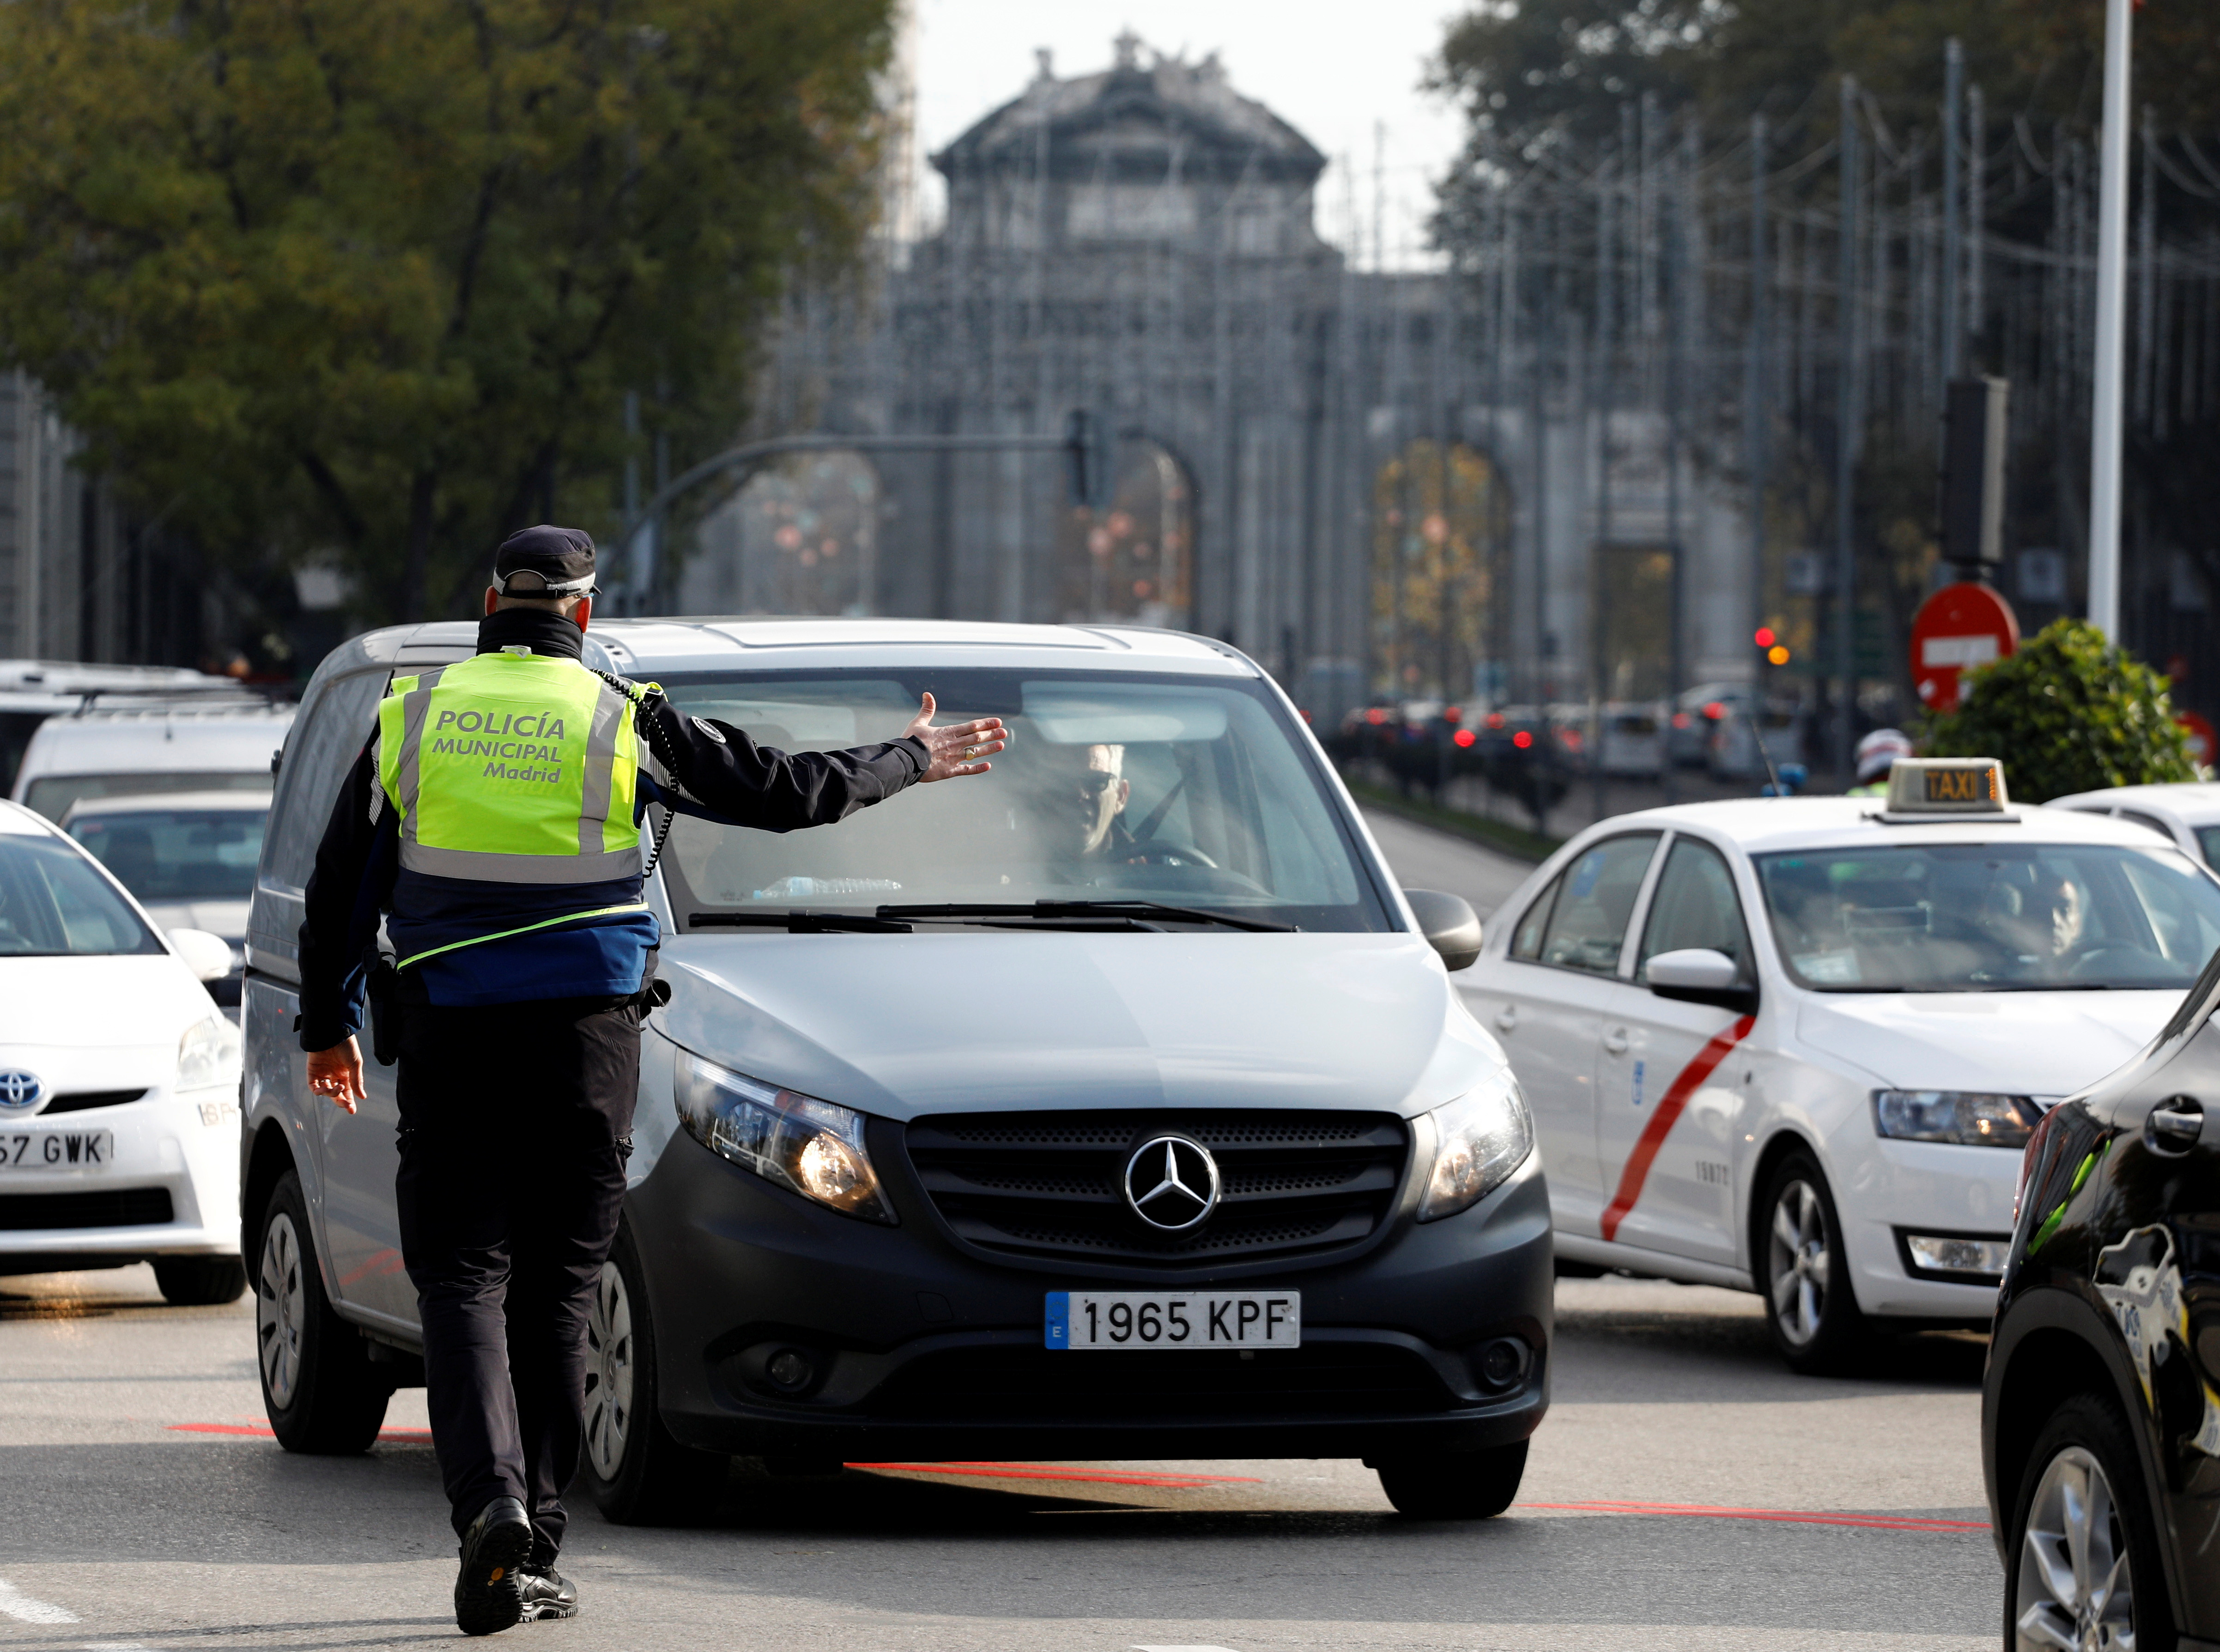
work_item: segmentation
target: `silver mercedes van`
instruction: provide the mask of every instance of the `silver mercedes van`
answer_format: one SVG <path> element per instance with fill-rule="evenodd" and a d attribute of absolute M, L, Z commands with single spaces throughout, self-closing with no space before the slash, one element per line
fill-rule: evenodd
<path fill-rule="evenodd" d="M 1209 639 L 1138 629 L 883 620 L 632 620 L 593 628 L 586 663 L 662 685 L 679 706 L 784 750 L 831 749 L 895 737 L 927 689 L 949 719 L 1001 715 L 1015 738 L 987 779 L 909 793 L 833 826 L 779 835 L 680 819 L 650 884 L 671 1000 L 648 1023 L 623 1225 L 591 1316 L 585 1477 L 614 1519 L 683 1518 L 714 1496 L 735 1455 L 807 1473 L 848 1462 L 1356 1456 L 1375 1467 L 1396 1507 L 1416 1517 L 1482 1518 L 1509 1506 L 1547 1400 L 1552 1275 L 1549 1207 L 1530 1116 L 1500 1048 L 1463 1008 L 1447 976 L 1478 951 L 1479 924 L 1455 896 L 1400 889 L 1300 714 L 1247 657 Z M 358 1116 L 311 1097 L 293 1032 L 302 890 L 334 798 L 392 675 L 466 657 L 475 627 L 454 622 L 380 631 L 346 644 L 317 670 L 284 751 L 248 926 L 242 1194 L 264 1397 L 278 1439 L 297 1451 L 366 1449 L 395 1387 L 422 1381 L 416 1302 L 397 1247 L 394 1069 L 372 1066 Z M 976 1028 L 951 1035 L 945 1009 L 977 1006 Z"/>

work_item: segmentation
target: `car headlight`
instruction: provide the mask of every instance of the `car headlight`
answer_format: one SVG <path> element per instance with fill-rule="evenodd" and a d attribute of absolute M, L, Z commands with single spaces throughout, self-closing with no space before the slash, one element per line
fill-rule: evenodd
<path fill-rule="evenodd" d="M 1425 1223 L 1466 1210 L 1507 1179 L 1528 1156 L 1534 1141 L 1531 1116 L 1512 1075 L 1507 1067 L 1460 1099 L 1433 1112 L 1437 1144 L 1434 1163 L 1417 1219 Z"/>
<path fill-rule="evenodd" d="M 864 1115 L 851 1109 L 765 1083 L 681 1051 L 676 1075 L 675 1096 L 679 1119 L 694 1139 L 738 1165 L 843 1214 L 891 1225 L 897 1223 L 870 1160 L 864 1140 Z"/>
<path fill-rule="evenodd" d="M 2042 1115 L 2030 1098 L 2000 1094 L 1933 1090 L 1877 1090 L 1872 1094 L 1878 1134 L 1896 1139 L 2022 1149 L 2026 1145 Z"/>
<path fill-rule="evenodd" d="M 179 1090 L 200 1088 L 235 1082 L 241 1065 L 241 1040 L 240 1032 L 228 1019 L 218 1013 L 190 1025 L 180 1038 L 177 1086 Z"/>

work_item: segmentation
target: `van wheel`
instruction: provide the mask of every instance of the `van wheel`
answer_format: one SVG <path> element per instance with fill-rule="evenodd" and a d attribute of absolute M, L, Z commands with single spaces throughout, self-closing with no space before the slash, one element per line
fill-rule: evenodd
<path fill-rule="evenodd" d="M 170 1257 L 154 1259 L 152 1264 L 159 1292 L 170 1305 L 182 1306 L 219 1306 L 237 1300 L 246 1288 L 246 1272 L 243 1260 L 238 1257 Z"/>
<path fill-rule="evenodd" d="M 2012 1580 L 2005 1599 L 2005 1644 L 2017 1652 L 2057 1647 L 2174 1647 L 2175 1636 L 2145 1484 L 2125 1425 L 2114 1407 L 2095 1395 L 2078 1395 L 2063 1402 L 2043 1429 L 2030 1456 L 2010 1531 Z"/>
<path fill-rule="evenodd" d="M 1400 1515 L 1413 1519 L 1476 1519 L 1498 1516 L 1511 1506 L 1518 1490 L 1528 1453 L 1528 1443 L 1480 1451 L 1379 1458 L 1374 1462 L 1385 1493 Z"/>
<path fill-rule="evenodd" d="M 391 1383 L 371 1361 L 367 1341 L 334 1311 L 321 1284 L 298 1173 L 289 1169 L 275 1186 L 259 1222 L 255 1283 L 258 1362 L 265 1410 L 278 1441 L 288 1450 L 311 1455 L 343 1455 L 364 1452 L 375 1442 L 390 1396 Z"/>
<path fill-rule="evenodd" d="M 687 1447 L 670 1436 L 659 1416 L 651 1306 L 630 1231 L 620 1230 L 608 1262 L 604 1264 L 588 1318 L 583 1467 L 589 1488 L 603 1514 L 615 1523 L 627 1524 L 681 1524 L 703 1517 L 713 1507 L 727 1476 L 729 1457 Z"/>
<path fill-rule="evenodd" d="M 1852 1288 L 1839 1218 L 1823 1173 L 1807 1154 L 1796 1151 L 1782 1161 L 1770 1179 L 1761 1209 L 1765 1225 L 1756 1235 L 1757 1288 L 1767 1302 L 1768 1322 L 1777 1350 L 1792 1368 L 1806 1375 L 1837 1371 L 1853 1361 L 1867 1341 L 1867 1327 Z"/>

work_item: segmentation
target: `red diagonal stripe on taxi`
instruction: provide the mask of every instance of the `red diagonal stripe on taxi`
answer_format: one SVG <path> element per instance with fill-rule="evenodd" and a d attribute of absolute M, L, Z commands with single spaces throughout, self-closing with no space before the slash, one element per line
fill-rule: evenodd
<path fill-rule="evenodd" d="M 1601 1237 L 1609 1242 L 1638 1200 L 1656 1156 L 1689 1098 L 1754 1026 L 1755 1016 L 1743 1016 L 1712 1038 L 1673 1082 L 1648 1121 L 1622 1171 L 1616 1194 L 1600 1219 Z"/>

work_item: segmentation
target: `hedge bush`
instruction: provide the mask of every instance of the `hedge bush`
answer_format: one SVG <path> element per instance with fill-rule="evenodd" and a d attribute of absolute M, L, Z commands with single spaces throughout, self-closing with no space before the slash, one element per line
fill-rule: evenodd
<path fill-rule="evenodd" d="M 2107 640 L 2099 630 L 2083 620 L 2061 618 L 2022 645 L 2015 654 L 1965 673 L 1958 710 L 1929 718 L 1919 745 L 1925 754 L 1941 757 L 1992 756 L 2005 762 L 2008 791 L 2014 800 L 2038 804 L 2061 795 L 2128 784 L 2192 780 L 2199 777 L 2168 696 L 2168 680 Z"/>

